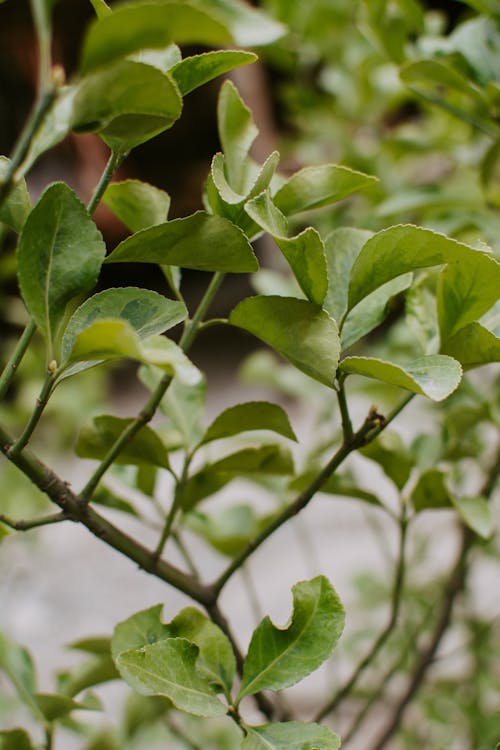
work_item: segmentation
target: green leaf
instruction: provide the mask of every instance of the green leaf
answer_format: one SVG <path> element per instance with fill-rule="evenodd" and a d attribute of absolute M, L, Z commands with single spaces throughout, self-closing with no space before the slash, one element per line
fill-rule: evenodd
<path fill-rule="evenodd" d="M 0 730 L 0 750 L 34 750 L 29 736 L 23 729 L 15 729 L 11 730 Z"/>
<path fill-rule="evenodd" d="M 86 77 L 79 83 L 74 97 L 72 127 L 79 132 L 98 132 L 109 147 L 115 151 L 125 152 L 149 139 L 168 128 L 179 118 L 182 110 L 182 99 L 175 83 L 168 73 L 164 73 L 155 67 L 130 60 L 123 60 Z"/>
<path fill-rule="evenodd" d="M 135 420 L 108 416 L 97 416 L 82 428 L 76 447 L 76 454 L 83 458 L 89 458 L 102 460 L 126 428 L 132 424 Z M 139 466 L 150 465 L 169 468 L 167 449 L 156 432 L 146 425 L 126 444 L 114 463 Z"/>
<path fill-rule="evenodd" d="M 166 192 L 144 182 L 130 179 L 122 182 L 114 182 L 109 185 L 104 193 L 102 200 L 113 212 L 133 233 L 167 221 L 170 204 L 170 197 Z"/>
<path fill-rule="evenodd" d="M 295 441 L 297 440 L 289 421 L 288 417 L 282 408 L 273 403 L 256 401 L 236 405 L 225 410 L 216 418 L 208 428 L 203 438 L 203 444 L 216 440 L 232 436 L 244 432 L 258 430 L 267 430 L 275 432 Z"/>
<path fill-rule="evenodd" d="M 408 273 L 391 280 L 367 296 L 349 312 L 342 327 L 341 336 L 342 349 L 346 349 L 351 346 L 362 337 L 369 333 L 383 322 L 389 312 L 391 300 L 396 296 L 409 288 L 413 280 L 413 274 Z"/>
<path fill-rule="evenodd" d="M 126 651 L 118 656 L 117 665 L 124 680 L 135 690 L 144 695 L 161 695 L 170 699 L 178 709 L 200 716 L 208 717 L 223 716 L 228 710 L 215 695 L 207 679 L 195 669 L 199 651 L 197 646 L 183 638 L 169 638 L 144 647 L 140 650 Z"/>
<path fill-rule="evenodd" d="M 31 201 L 24 178 L 19 181 L 6 200 L 0 208 L 0 222 L 5 224 L 17 233 L 20 233 L 31 210 Z M 8 169 L 9 161 L 6 157 L 0 155 L 0 184 Z"/>
<path fill-rule="evenodd" d="M 492 535 L 494 531 L 494 521 L 491 506 L 487 500 L 483 497 L 462 497 L 460 498 L 452 498 L 453 504 L 465 524 L 477 534 L 484 539 L 489 539 Z"/>
<path fill-rule="evenodd" d="M 320 307 L 308 301 L 274 296 L 267 297 L 259 296 L 243 300 L 230 314 L 229 320 L 231 324 L 244 329 L 261 339 L 303 372 L 327 386 L 332 387 L 337 369 L 340 347 L 337 325 Z"/>
<path fill-rule="evenodd" d="M 246 204 L 245 209 L 249 216 L 263 229 L 271 235 L 287 260 L 299 284 L 307 298 L 314 303 L 322 305 L 328 286 L 325 251 L 322 239 L 316 229 L 309 227 L 293 238 L 287 238 L 288 229 L 286 218 L 274 204 L 267 190 Z"/>
<path fill-rule="evenodd" d="M 438 347 L 438 340 L 439 336 L 438 332 L 436 302 L 435 297 L 425 284 L 426 279 L 424 278 L 421 283 L 414 284 L 410 289 L 406 295 L 405 302 L 405 317 L 412 334 L 423 354 L 430 354 L 436 351 Z M 443 350 L 442 353 L 448 353 Z M 455 359 L 460 360 L 457 356 Z"/>
<path fill-rule="evenodd" d="M 425 59 L 413 62 L 402 67 L 400 74 L 402 80 L 408 84 L 418 83 L 431 85 L 441 98 L 443 97 L 443 88 L 449 88 L 466 96 L 487 113 L 487 101 L 483 91 L 455 67 L 445 61 Z"/>
<path fill-rule="evenodd" d="M 49 361 L 53 358 L 54 341 L 58 336 L 68 302 L 76 296 L 88 291 L 95 285 L 105 253 L 105 245 L 99 232 L 83 205 L 69 187 L 62 183 L 56 183 L 47 188 L 30 214 L 23 229 L 18 250 L 18 273 L 21 292 L 27 308 L 47 340 Z"/>
<path fill-rule="evenodd" d="M 98 706 L 88 705 L 84 702 L 77 702 L 67 696 L 52 694 L 36 693 L 36 701 L 42 713 L 48 722 L 52 722 L 66 717 L 76 710 L 99 710 Z"/>
<path fill-rule="evenodd" d="M 273 200 L 278 209 L 287 215 L 325 206 L 343 199 L 354 192 L 377 182 L 377 178 L 369 176 L 346 167 L 333 164 L 326 164 L 318 166 L 307 167 L 292 175 L 276 193 Z"/>
<path fill-rule="evenodd" d="M 245 696 L 254 694 L 264 689 L 279 690 L 294 684 L 315 670 L 331 653 L 342 632 L 344 624 L 344 609 L 335 591 L 327 579 L 321 575 L 311 580 L 299 583 L 292 588 L 293 596 L 293 612 L 290 624 L 285 629 L 277 628 L 268 617 L 263 620 L 253 634 L 244 666 L 238 701 Z"/>
<path fill-rule="evenodd" d="M 422 268 L 449 263 L 465 263 L 481 264 L 491 269 L 491 256 L 450 238 L 427 229 L 409 225 L 398 225 L 377 233 L 365 243 L 352 268 L 349 290 L 349 310 L 365 297 L 386 282 L 404 273 Z"/>
<path fill-rule="evenodd" d="M 156 49 L 144 49 L 132 55 L 132 59 L 138 62 L 142 62 L 157 68 L 163 72 L 169 72 L 176 64 L 182 60 L 182 52 L 176 44 L 170 44 L 165 47 Z"/>
<path fill-rule="evenodd" d="M 240 47 L 256 47 L 270 44 L 283 36 L 286 32 L 286 27 L 261 11 L 248 5 L 242 0 L 190 0 L 193 4 L 211 13 L 216 17 L 221 19 L 229 29 L 234 40 Z"/>
<path fill-rule="evenodd" d="M 442 343 L 462 328 L 478 319 L 494 305 L 500 297 L 500 264 L 492 257 L 482 253 L 480 257 L 481 262 L 473 255 L 468 262 L 453 263 L 444 268 L 440 274 L 437 292 L 437 305 L 440 334 Z"/>
<path fill-rule="evenodd" d="M 449 492 L 446 486 L 446 478 L 443 472 L 435 469 L 431 469 L 421 474 L 411 494 L 410 498 L 413 506 L 416 512 L 420 512 L 429 509 L 450 508 L 452 505 L 452 500 Z"/>
<path fill-rule="evenodd" d="M 248 733 L 242 743 L 241 750 L 338 750 L 340 743 L 340 739 L 327 728 L 314 723 L 287 722 L 283 723 L 272 723 L 257 727 L 248 727 Z"/>
<path fill-rule="evenodd" d="M 104 0 L 90 0 L 91 3 L 95 11 L 98 18 L 103 18 L 108 15 L 112 13 L 111 9 Z"/>
<path fill-rule="evenodd" d="M 67 645 L 67 648 L 92 654 L 109 654 L 111 641 L 109 637 L 98 637 L 93 637 L 85 638 L 74 641 Z"/>
<path fill-rule="evenodd" d="M 199 648 L 199 655 L 197 665 L 200 672 L 213 686 L 222 688 L 227 695 L 231 689 L 236 671 L 236 659 L 230 641 L 220 628 L 216 625 L 197 609 L 192 607 L 186 607 L 172 621 L 169 625 L 172 637 L 185 639 Z"/>
<path fill-rule="evenodd" d="M 436 401 L 440 401 L 448 397 L 459 385 L 462 374 L 461 366 L 456 360 L 444 355 L 430 355 L 416 360 L 404 366 L 398 365 L 374 358 L 366 357 L 347 357 L 339 363 L 341 372 L 363 375 L 425 396 Z"/>
<path fill-rule="evenodd" d="M 210 14 L 187 3 L 175 2 L 134 2 L 115 8 L 111 15 L 96 20 L 91 24 L 84 40 L 81 63 L 81 72 L 86 73 L 143 49 L 154 49 L 163 48 L 173 41 L 179 44 L 205 44 L 219 46 L 230 43 L 230 35 L 224 25 Z"/>
<path fill-rule="evenodd" d="M 183 303 L 170 300 L 155 292 L 134 287 L 124 287 L 120 288 L 111 288 L 94 295 L 80 306 L 72 316 L 65 330 L 62 341 L 62 359 L 67 362 L 72 356 L 72 352 L 79 334 L 95 322 L 112 318 L 120 319 L 129 323 L 141 341 L 152 335 L 166 331 L 184 320 L 187 316 L 187 310 Z"/>
<path fill-rule="evenodd" d="M 379 498 L 372 493 L 365 490 L 358 486 L 355 479 L 348 474 L 342 475 L 335 473 L 321 486 L 320 492 L 333 495 L 349 497 L 357 499 L 372 505 L 384 508 L 385 507 Z M 315 480 L 321 468 L 314 470 L 309 470 L 291 481 L 289 489 L 295 492 L 301 492 L 307 488 L 313 480 Z"/>
<path fill-rule="evenodd" d="M 28 153 L 23 163 L 23 171 L 28 172 L 41 155 L 62 141 L 68 134 L 71 128 L 73 112 L 73 102 L 77 87 L 73 86 L 63 86 L 56 91 L 55 101 L 38 128 L 31 141 Z"/>
<path fill-rule="evenodd" d="M 408 480 L 412 469 L 415 463 L 414 459 L 410 452 L 406 449 L 399 434 L 389 430 L 385 430 L 378 438 L 366 446 L 360 449 L 361 454 L 380 465 L 385 474 L 389 477 L 400 490 L 402 489 Z"/>
<path fill-rule="evenodd" d="M 218 125 L 219 135 L 224 154 L 227 179 L 230 187 L 239 194 L 244 194 L 247 171 L 246 163 L 249 150 L 258 133 L 251 112 L 242 99 L 237 89 L 231 81 L 226 80 L 221 88 L 218 101 Z"/>
<path fill-rule="evenodd" d="M 322 306 L 335 320 L 340 321 L 346 312 L 348 305 L 348 286 L 352 267 L 363 246 L 372 235 L 370 231 L 346 227 L 342 227 L 333 231 L 326 237 L 324 244 L 327 264 L 328 290 Z"/>
<path fill-rule="evenodd" d="M 111 651 L 113 659 L 116 661 L 121 654 L 127 651 L 137 650 L 146 645 L 150 645 L 171 636 L 169 626 L 161 623 L 161 616 L 163 608 L 162 603 L 154 606 L 136 613 L 115 626 L 111 642 Z"/>
<path fill-rule="evenodd" d="M 167 222 L 141 231 L 124 240 L 108 258 L 106 262 L 135 262 L 158 263 L 164 265 L 173 265 L 196 270 L 242 273 L 252 272 L 258 270 L 258 263 L 250 244 L 240 229 L 226 219 L 200 211 L 188 217 Z"/>
<path fill-rule="evenodd" d="M 211 80 L 233 69 L 253 62 L 257 60 L 257 56 L 250 52 L 230 50 L 218 50 L 188 57 L 179 62 L 171 69 L 171 73 L 179 88 L 181 95 L 184 96 Z"/>
<path fill-rule="evenodd" d="M 43 720 L 43 716 L 40 711 L 35 699 L 36 685 L 36 677 L 35 670 L 32 659 L 28 651 L 16 643 L 12 641 L 0 632 L 0 671 L 3 671 L 14 687 L 19 697 L 31 710 L 35 717 L 39 720 Z"/>
<path fill-rule="evenodd" d="M 500 361 L 500 339 L 479 323 L 475 322 L 463 327 L 453 336 L 446 341 L 442 348 L 442 353 L 452 357 L 461 363 L 464 369 L 466 370 L 486 364 Z"/>
<path fill-rule="evenodd" d="M 248 544 L 251 540 L 257 536 L 266 520 L 259 517 L 251 505 L 236 505 L 225 509 L 213 516 L 208 516 L 198 511 L 193 511 L 186 516 L 186 522 L 189 529 L 203 538 L 215 549 L 222 554 L 233 557 L 240 553 Z"/>

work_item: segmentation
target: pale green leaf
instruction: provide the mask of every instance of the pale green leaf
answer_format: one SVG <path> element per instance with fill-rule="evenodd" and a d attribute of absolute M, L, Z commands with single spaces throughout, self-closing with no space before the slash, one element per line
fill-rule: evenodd
<path fill-rule="evenodd" d="M 403 66 L 400 72 L 401 79 L 408 84 L 429 84 L 443 97 L 443 87 L 457 91 L 466 96 L 477 105 L 485 110 L 487 106 L 487 100 L 481 88 L 474 84 L 472 80 L 464 75 L 455 67 L 443 60 L 435 60 L 426 59 L 415 61 Z"/>
<path fill-rule="evenodd" d="M 440 401 L 446 398 L 456 389 L 460 382 L 462 374 L 462 370 L 460 364 L 452 358 L 444 355 L 430 355 L 411 362 L 402 366 L 371 357 L 347 357 L 339 363 L 341 372 L 363 375 L 425 396 L 436 401 Z"/>
<path fill-rule="evenodd" d="M 110 654 L 110 649 L 111 639 L 108 637 L 102 636 L 97 636 L 95 637 L 91 637 L 79 639 L 68 644 L 66 647 L 70 649 L 80 651 L 91 654 Z"/>
<path fill-rule="evenodd" d="M 179 118 L 182 110 L 182 100 L 176 84 L 169 75 L 152 66 L 130 60 L 121 60 L 82 79 L 78 85 L 74 98 L 72 125 L 74 129 L 80 132 L 98 132 L 110 148 L 116 151 L 125 152 L 149 139 L 168 128 Z"/>
<path fill-rule="evenodd" d="M 31 710 L 34 716 L 39 720 L 44 718 L 39 708 L 35 698 L 36 686 L 36 677 L 35 670 L 31 656 L 27 650 L 9 639 L 4 634 L 0 632 L 0 672 L 4 673 L 13 685 L 19 697 Z"/>
<path fill-rule="evenodd" d="M 374 494 L 358 486 L 355 479 L 348 474 L 340 475 L 334 472 L 321 487 L 320 492 L 333 495 L 355 498 L 374 506 L 385 507 L 380 499 Z M 290 483 L 289 488 L 295 492 L 301 492 L 307 488 L 318 476 L 320 469 L 315 470 L 310 470 L 299 476 Z"/>
<path fill-rule="evenodd" d="M 339 357 L 340 347 L 337 325 L 320 307 L 308 301 L 290 298 L 257 296 L 243 300 L 230 314 L 229 320 L 231 324 L 244 329 L 261 339 L 303 372 L 329 387 L 333 387 Z"/>
<path fill-rule="evenodd" d="M 0 223 L 3 223 L 16 232 L 20 233 L 31 210 L 31 202 L 24 177 L 16 185 L 0 208 Z M 9 161 L 6 157 L 0 155 L 0 185 L 8 169 Z"/>
<path fill-rule="evenodd" d="M 203 376 L 199 369 L 193 364 L 180 347 L 176 344 L 172 340 L 162 336 L 151 336 L 142 345 L 141 361 L 145 364 L 152 364 L 172 376 L 176 376 L 180 382 L 187 386 L 193 387 L 199 385 L 203 380 Z"/>
<path fill-rule="evenodd" d="M 216 440 L 249 431 L 262 430 L 269 430 L 282 435 L 292 440 L 297 440 L 286 414 L 280 406 L 268 402 L 256 401 L 236 405 L 225 410 L 217 417 L 207 429 L 203 438 L 203 444 Z"/>
<path fill-rule="evenodd" d="M 321 575 L 311 580 L 299 583 L 292 588 L 293 596 L 293 614 L 289 625 L 285 629 L 277 628 L 267 616 L 254 631 L 245 661 L 238 701 L 245 696 L 254 694 L 264 689 L 279 690 L 294 684 L 315 670 L 331 653 L 342 632 L 344 624 L 344 609 L 335 591 L 327 579 Z"/>
<path fill-rule="evenodd" d="M 89 688 L 114 680 L 119 679 L 119 674 L 109 652 L 106 653 L 94 654 L 88 660 L 69 671 L 59 675 L 59 689 L 67 695 L 72 697 Z"/>
<path fill-rule="evenodd" d="M 363 298 L 386 282 L 404 273 L 422 268 L 450 263 L 465 263 L 481 264 L 490 268 L 492 261 L 491 256 L 450 238 L 427 229 L 410 225 L 398 225 L 377 233 L 365 243 L 352 268 L 349 289 L 349 310 Z"/>
<path fill-rule="evenodd" d="M 38 693 L 35 695 L 37 704 L 46 720 L 50 722 L 65 718 L 75 710 L 99 710 L 98 706 L 88 705 L 84 702 L 78 702 L 67 696 L 52 694 Z"/>
<path fill-rule="evenodd" d="M 192 607 L 185 607 L 169 624 L 172 637 L 183 638 L 199 647 L 199 654 L 197 666 L 200 672 L 213 686 L 222 688 L 227 695 L 231 689 L 236 671 L 236 659 L 230 641 L 220 628 L 198 610 Z"/>
<path fill-rule="evenodd" d="M 224 218 L 199 211 L 188 217 L 167 222 L 141 231 L 120 243 L 114 252 L 107 258 L 107 262 L 141 262 L 180 266 L 196 270 L 244 273 L 258 270 L 257 260 L 248 241 L 240 229 Z"/>
<path fill-rule="evenodd" d="M 461 363 L 464 369 L 466 370 L 486 364 L 500 361 L 500 338 L 479 323 L 475 322 L 463 327 L 453 336 L 446 341 L 442 348 L 442 352 L 452 357 Z"/>
<path fill-rule="evenodd" d="M 377 178 L 369 176 L 346 167 L 333 164 L 323 164 L 325 165 L 307 167 L 292 175 L 276 193 L 273 198 L 274 203 L 283 214 L 288 215 L 328 205 L 346 197 L 354 192 L 377 182 Z"/>
<path fill-rule="evenodd" d="M 222 554 L 233 557 L 240 553 L 260 531 L 266 520 L 259 517 L 251 505 L 236 505 L 225 509 L 214 515 L 209 516 L 198 511 L 194 511 L 186 515 L 186 522 L 189 529 L 203 538 L 215 549 Z"/>
<path fill-rule="evenodd" d="M 76 85 L 63 86 L 57 90 L 54 103 L 48 112 L 31 140 L 29 149 L 23 164 L 23 171 L 28 172 L 41 155 L 62 141 L 68 134 L 72 126 L 73 102 L 77 89 Z"/>
<path fill-rule="evenodd" d="M 340 746 L 340 739 L 326 727 L 313 723 L 286 722 L 282 723 L 273 723 L 255 727 L 249 727 L 249 731 L 241 745 L 241 750 L 337 750 Z"/>
<path fill-rule="evenodd" d="M 159 604 L 147 609 L 139 611 L 115 626 L 111 642 L 111 653 L 115 662 L 121 654 L 127 651 L 132 651 L 137 650 L 146 645 L 150 645 L 171 636 L 169 626 L 161 622 L 161 616 L 163 608 L 163 604 Z"/>
<path fill-rule="evenodd" d="M 127 180 L 120 182 L 114 182 L 109 185 L 104 193 L 102 200 L 113 212 L 133 233 L 167 221 L 170 204 L 170 197 L 166 192 L 139 180 Z"/>
<path fill-rule="evenodd" d="M 329 234 L 324 241 L 325 252 L 327 264 L 328 290 L 322 306 L 335 320 L 340 321 L 346 312 L 348 305 L 348 288 L 351 269 L 363 246 L 372 235 L 370 231 L 347 227 L 340 227 Z"/>
<path fill-rule="evenodd" d="M 80 306 L 72 316 L 65 330 L 62 341 L 62 357 L 63 361 L 70 359 L 78 335 L 85 329 L 97 321 L 112 318 L 120 319 L 129 323 L 141 340 L 155 334 L 164 332 L 181 322 L 187 317 L 187 310 L 183 303 L 168 299 L 153 291 L 134 287 L 124 287 L 120 288 L 111 288 L 94 295 Z"/>
<path fill-rule="evenodd" d="M 228 80 L 223 83 L 218 100 L 218 125 L 219 135 L 225 158 L 227 180 L 231 188 L 237 193 L 245 194 L 246 162 L 249 150 L 258 133 L 250 111 L 243 101 L 238 91 L 232 82 Z"/>
<path fill-rule="evenodd" d="M 430 290 L 426 287 L 424 283 L 417 283 L 412 286 L 406 294 L 405 303 L 405 317 L 412 334 L 423 354 L 430 354 L 435 352 L 438 347 L 439 332 L 438 331 L 436 301 L 435 297 Z M 459 357 L 454 358 L 461 362 Z M 449 352 L 443 351 L 441 352 L 446 354 Z M 451 352 L 448 353 L 453 356 Z"/>
<path fill-rule="evenodd" d="M 475 321 L 488 311 L 500 298 L 500 264 L 491 256 L 482 253 L 479 263 L 476 256 L 472 256 L 468 262 L 453 263 L 443 269 L 439 278 L 437 294 L 437 307 L 441 341 L 443 343 L 466 325 Z"/>
<path fill-rule="evenodd" d="M 446 477 L 442 471 L 435 469 L 430 469 L 421 474 L 411 494 L 410 498 L 413 506 L 416 512 L 420 512 L 429 509 L 450 508 L 452 504 L 451 496 L 446 486 Z"/>
<path fill-rule="evenodd" d="M 453 504 L 465 524 L 477 534 L 484 539 L 490 538 L 494 531 L 494 520 L 490 503 L 483 497 L 465 497 L 455 498 L 451 498 Z"/>
<path fill-rule="evenodd" d="M 274 204 L 268 190 L 246 204 L 245 209 L 249 216 L 263 229 L 271 235 L 287 260 L 301 288 L 308 299 L 315 304 L 322 305 L 328 288 L 327 269 L 325 254 L 325 250 L 322 239 L 316 229 L 309 227 L 293 238 L 287 238 L 288 230 L 286 218 Z"/>
<path fill-rule="evenodd" d="M 391 300 L 396 296 L 409 288 L 413 280 L 413 274 L 408 273 L 391 280 L 364 298 L 350 311 L 345 320 L 341 332 L 341 341 L 343 350 L 350 347 L 361 338 L 369 333 L 383 322 L 389 312 Z"/>
<path fill-rule="evenodd" d="M 112 13 L 111 9 L 104 0 L 89 0 L 94 8 L 96 14 L 98 18 L 103 18 L 108 15 Z"/>
<path fill-rule="evenodd" d="M 69 187 L 62 183 L 56 183 L 47 188 L 30 214 L 23 229 L 18 250 L 18 273 L 21 292 L 27 308 L 47 340 L 49 360 L 53 357 L 54 341 L 58 336 L 68 302 L 76 296 L 89 290 L 95 285 L 105 253 L 105 245 L 99 232 L 83 205 Z"/>
<path fill-rule="evenodd" d="M 200 716 L 208 717 L 223 716 L 228 709 L 221 703 L 214 693 L 208 680 L 197 671 L 196 666 L 199 650 L 197 646 L 183 638 L 169 638 L 144 647 L 139 650 L 127 651 L 117 657 L 117 666 L 124 680 L 135 690 L 144 695 L 161 695 L 170 699 L 178 709 Z"/>
<path fill-rule="evenodd" d="M 254 54 L 249 52 L 232 50 L 217 50 L 185 58 L 179 62 L 171 69 L 171 73 L 179 88 L 181 95 L 185 95 L 209 81 L 235 68 L 254 62 L 258 57 Z"/>
<path fill-rule="evenodd" d="M 11 730 L 0 730 L 0 750 L 34 750 L 34 747 L 28 734 L 23 729 L 13 729 Z"/>
<path fill-rule="evenodd" d="M 179 44 L 205 44 L 217 46 L 227 44 L 230 40 L 230 35 L 224 25 L 210 14 L 187 3 L 175 2 L 134 2 L 115 8 L 111 15 L 96 20 L 91 24 L 84 40 L 81 63 L 81 71 L 85 73 L 105 65 L 143 49 L 163 48 L 173 41 Z"/>
<path fill-rule="evenodd" d="M 97 416 L 82 428 L 76 447 L 76 454 L 83 458 L 90 458 L 102 460 L 120 437 L 124 430 L 135 421 L 130 418 L 121 418 L 110 416 Z M 146 425 L 124 446 L 114 463 L 139 466 L 150 465 L 169 468 L 167 449 L 156 432 Z"/>

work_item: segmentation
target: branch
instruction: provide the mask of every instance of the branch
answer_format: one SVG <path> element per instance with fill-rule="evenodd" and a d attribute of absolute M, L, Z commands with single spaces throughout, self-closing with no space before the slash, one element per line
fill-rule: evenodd
<path fill-rule="evenodd" d="M 111 179 L 116 171 L 125 159 L 128 154 L 128 151 L 123 153 L 112 151 L 108 161 L 99 181 L 87 206 L 88 213 L 92 215 L 95 211 Z"/>
<path fill-rule="evenodd" d="M 0 513 L 0 522 L 16 531 L 26 531 L 43 526 L 59 523 L 63 521 L 68 520 L 68 516 L 62 511 L 61 512 L 45 516 L 37 519 L 29 520 L 23 520 L 15 521 Z"/>
<path fill-rule="evenodd" d="M 42 388 L 36 402 L 35 407 L 22 434 L 9 449 L 9 456 L 11 457 L 19 454 L 28 443 L 46 407 L 54 386 L 56 372 L 51 370 L 49 366 Z"/>

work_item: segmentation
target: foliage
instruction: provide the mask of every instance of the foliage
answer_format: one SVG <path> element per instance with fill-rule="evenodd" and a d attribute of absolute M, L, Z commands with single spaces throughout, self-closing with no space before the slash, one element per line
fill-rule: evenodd
<path fill-rule="evenodd" d="M 50 60 L 52 1 L 31 0 L 40 51 L 39 95 L 12 155 L 0 158 L 0 217 L 3 241 L 16 236 L 17 279 L 26 311 L 20 339 L 9 350 L 0 380 L 2 404 L 0 438 L 7 486 L 31 479 L 35 499 L 22 520 L 13 501 L 1 501 L 0 537 L 49 524 L 74 522 L 194 602 L 163 623 L 161 604 L 132 614 L 109 635 L 72 644 L 86 660 L 59 676 L 53 693 L 40 693 L 31 654 L 6 635 L 0 635 L 0 669 L 32 720 L 0 730 L 0 748 L 52 748 L 67 731 L 79 736 L 81 748 L 195 747 L 333 750 L 352 740 L 394 676 L 407 675 L 402 693 L 387 702 L 387 725 L 367 748 L 382 750 L 396 733 L 402 747 L 450 742 L 445 723 L 452 704 L 467 747 L 497 741 L 488 690 L 499 696 L 484 644 L 496 640 L 492 623 L 468 606 L 470 569 L 480 554 L 498 558 L 492 498 L 499 467 L 494 375 L 478 381 L 470 370 L 499 361 L 498 320 L 500 264 L 492 244 L 498 230 L 498 10 L 494 3 L 473 3 L 451 34 L 415 0 L 392 2 L 264 2 L 259 10 L 237 0 L 91 2 L 96 16 L 85 32 L 78 71 L 65 83 Z M 366 630 L 349 634 L 344 651 L 355 653 L 350 678 L 333 688 L 310 721 L 282 702 L 282 691 L 303 680 L 331 657 L 344 628 L 344 608 L 331 582 L 321 574 L 293 585 L 290 621 L 282 627 L 263 617 L 243 654 L 219 604 L 226 585 L 263 543 L 320 495 L 362 503 L 376 527 L 396 529 L 399 542 L 390 582 L 371 578 L 362 593 Z M 172 127 L 181 117 L 185 95 L 221 75 L 256 61 L 256 54 L 226 46 L 253 46 L 286 81 L 281 92 L 284 111 L 302 130 L 286 147 L 302 167 L 290 174 L 276 150 L 260 165 L 251 151 L 258 132 L 251 112 L 231 79 L 220 85 L 217 114 L 221 151 L 215 154 L 203 190 L 204 210 L 169 220 L 170 195 L 139 180 L 111 181 L 131 150 Z M 88 393 L 83 381 L 108 363 L 131 359 L 150 395 L 138 415 L 129 418 L 97 413 L 90 393 L 85 408 L 91 418 L 79 426 L 76 455 L 96 461 L 79 492 L 38 457 L 45 423 L 65 409 L 60 393 Z M 301 445 L 283 405 L 256 399 L 231 406 L 205 424 L 206 376 L 189 357 L 194 340 L 212 326 L 230 327 L 242 340 L 250 334 L 268 347 L 247 359 L 242 378 L 267 385 L 317 414 L 309 446 Z M 72 132 L 97 134 L 111 151 L 108 164 L 87 206 L 63 181 L 50 184 L 32 207 L 25 179 L 36 160 Z M 453 516 L 459 529 L 459 554 L 441 587 L 434 571 L 424 586 L 414 573 L 425 553 L 419 547 L 419 519 L 440 509 Z M 469 653 L 482 679 L 476 694 L 457 690 L 461 677 L 427 673 L 450 626 L 456 599 L 466 600 L 453 625 L 470 641 Z M 173 298 L 133 286 L 95 290 L 103 264 L 143 263 L 161 267 Z M 119 679 L 132 689 L 119 730 L 99 730 L 85 715 L 103 708 L 94 688 Z M 236 502 L 218 512 L 207 501 L 236 480 L 245 480 L 273 499 L 270 513 Z M 229 274 L 249 274 L 256 294 L 243 297 L 224 318 L 210 317 L 210 308 Z M 110 254 L 92 215 L 102 200 L 131 232 Z M 114 523 L 121 513 L 148 527 L 138 494 L 154 509 L 157 545 L 149 549 Z M 218 577 L 210 582 L 198 571 L 197 546 L 185 542 L 191 530 L 223 559 Z M 411 445 L 388 428 L 416 395 L 422 403 Z M 435 184 L 416 184 L 417 162 L 440 155 L 454 168 Z M 26 362 L 45 375 L 29 414 L 19 413 L 19 390 L 29 377 Z M 207 273 L 206 293 L 192 310 L 185 298 L 185 270 Z M 355 392 L 383 399 L 384 409 L 371 405 L 357 428 L 350 417 Z M 265 234 L 277 259 L 274 269 L 261 268 L 253 245 Z M 364 487 L 352 454 L 383 476 L 380 486 Z M 353 708 L 351 726 L 323 726 L 346 699 Z M 387 624 L 374 638 L 371 614 L 383 601 L 390 603 Z M 375 134 L 393 112 L 401 121 L 387 139 Z M 172 494 L 165 508 L 155 488 L 167 476 Z M 57 512 L 32 516 L 40 497 Z M 410 103 L 418 112 L 417 124 L 405 122 L 403 111 Z M 183 56 L 185 45 L 222 48 Z M 408 704 L 426 721 L 403 721 Z M 174 544 L 185 562 L 182 570 L 170 561 Z M 481 154 L 478 172 L 462 152 Z M 316 162 L 323 150 L 328 162 L 302 166 L 307 154 Z M 363 33 L 345 34 L 355 18 Z M 327 28 L 338 26 L 333 52 Z M 385 226 L 388 217 L 415 222 Z M 354 60 L 360 70 L 356 81 L 349 71 Z M 472 173 L 475 192 L 463 192 Z M 332 94 L 338 106 L 332 131 Z"/>

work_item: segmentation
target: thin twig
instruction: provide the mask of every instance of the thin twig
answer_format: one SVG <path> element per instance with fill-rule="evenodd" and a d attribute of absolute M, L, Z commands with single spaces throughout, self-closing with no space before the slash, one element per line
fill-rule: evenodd
<path fill-rule="evenodd" d="M 192 456 L 187 454 L 184 461 L 181 475 L 177 483 L 175 488 L 173 500 L 161 533 L 160 538 L 154 553 L 157 557 L 161 557 L 164 551 L 166 544 L 171 533 L 176 516 L 182 505 L 183 496 L 183 492 L 189 469 Z"/>
<path fill-rule="evenodd" d="M 95 211 L 101 199 L 113 176 L 126 157 L 128 152 L 118 152 L 112 151 L 108 161 L 99 181 L 91 197 L 87 206 L 88 213 L 92 215 Z"/>
<path fill-rule="evenodd" d="M 57 513 L 45 516 L 37 519 L 29 520 L 22 520 L 16 521 L 0 513 L 0 522 L 16 531 L 26 531 L 43 526 L 59 523 L 68 520 L 68 516 L 62 511 Z"/>
<path fill-rule="evenodd" d="M 46 407 L 54 386 L 56 373 L 49 370 L 44 381 L 42 388 L 36 402 L 35 407 L 21 435 L 9 449 L 9 454 L 12 456 L 19 454 L 28 443 Z"/>
<path fill-rule="evenodd" d="M 336 391 L 341 417 L 344 441 L 348 443 L 353 439 L 353 428 L 346 399 L 345 388 L 345 376 L 340 376 L 338 384 L 338 390 Z"/>

